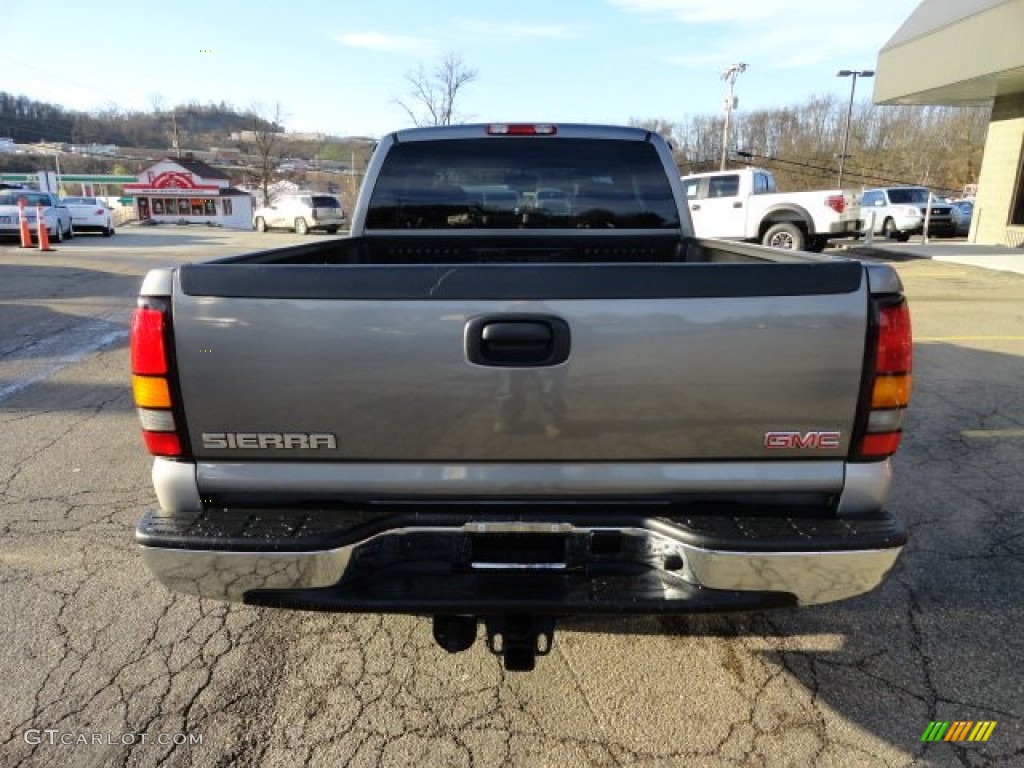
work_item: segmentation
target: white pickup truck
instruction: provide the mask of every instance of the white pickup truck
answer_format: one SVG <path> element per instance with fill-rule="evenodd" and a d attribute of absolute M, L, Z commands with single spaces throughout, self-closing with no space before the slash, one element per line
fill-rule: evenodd
<path fill-rule="evenodd" d="M 821 252 L 831 238 L 856 236 L 862 227 L 859 202 L 855 193 L 841 190 L 814 191 L 779 193 L 771 172 L 758 168 L 688 175 L 682 178 L 685 196 L 697 237 L 750 241 L 777 248 Z"/>

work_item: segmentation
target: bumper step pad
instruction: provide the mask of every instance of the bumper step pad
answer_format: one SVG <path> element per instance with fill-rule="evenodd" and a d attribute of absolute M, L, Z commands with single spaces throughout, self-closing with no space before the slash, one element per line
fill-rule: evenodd
<path fill-rule="evenodd" d="M 719 550 L 761 552 L 782 551 L 792 552 L 890 548 L 902 546 L 906 540 L 905 528 L 888 514 L 866 519 L 837 519 L 831 516 L 778 516 L 755 510 L 753 514 L 679 512 L 664 504 L 634 507 L 586 505 L 551 510 L 526 504 L 498 508 L 456 506 L 439 509 L 437 504 L 423 507 L 405 505 L 383 506 L 369 505 L 339 509 L 211 509 L 186 513 L 148 512 L 136 528 L 136 542 L 142 546 L 217 551 L 262 552 L 305 552 L 354 545 L 373 536 L 405 528 L 446 528 L 457 533 L 466 523 L 511 523 L 561 524 L 569 520 L 574 527 L 606 529 L 643 528 L 699 547 Z"/>

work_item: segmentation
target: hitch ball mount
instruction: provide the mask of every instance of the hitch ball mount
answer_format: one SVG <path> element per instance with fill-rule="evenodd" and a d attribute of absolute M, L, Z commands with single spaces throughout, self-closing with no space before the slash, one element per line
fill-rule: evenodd
<path fill-rule="evenodd" d="M 522 614 L 510 614 L 482 617 L 486 633 L 488 650 L 503 659 L 505 669 L 509 671 L 531 671 L 535 668 L 537 656 L 544 656 L 550 653 L 554 642 L 555 618 Z M 438 645 L 451 654 L 469 650 L 476 640 L 478 617 L 461 615 L 442 615 L 433 617 L 433 636 Z"/>

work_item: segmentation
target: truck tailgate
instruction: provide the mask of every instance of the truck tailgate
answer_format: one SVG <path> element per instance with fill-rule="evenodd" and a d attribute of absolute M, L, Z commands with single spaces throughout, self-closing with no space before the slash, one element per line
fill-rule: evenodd
<path fill-rule="evenodd" d="M 192 456 L 208 461 L 656 461 L 837 458 L 846 455 L 862 380 L 868 295 L 862 268 L 855 262 L 804 263 L 391 266 L 187 265 L 177 270 L 173 311 L 175 348 Z M 545 357 L 544 345 L 563 345 L 565 354 Z"/>

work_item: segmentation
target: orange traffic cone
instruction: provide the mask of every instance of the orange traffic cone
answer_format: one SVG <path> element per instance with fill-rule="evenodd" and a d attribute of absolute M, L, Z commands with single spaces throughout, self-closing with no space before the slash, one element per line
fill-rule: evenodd
<path fill-rule="evenodd" d="M 21 248 L 32 248 L 31 231 L 24 211 L 25 205 L 24 199 L 19 199 L 18 203 L 19 213 L 19 224 L 21 244 Z"/>
<path fill-rule="evenodd" d="M 42 207 L 37 205 L 36 212 L 38 231 L 39 251 L 51 251 L 55 250 L 50 245 L 44 217 Z M 59 219 L 58 220 L 58 226 L 60 226 Z"/>

